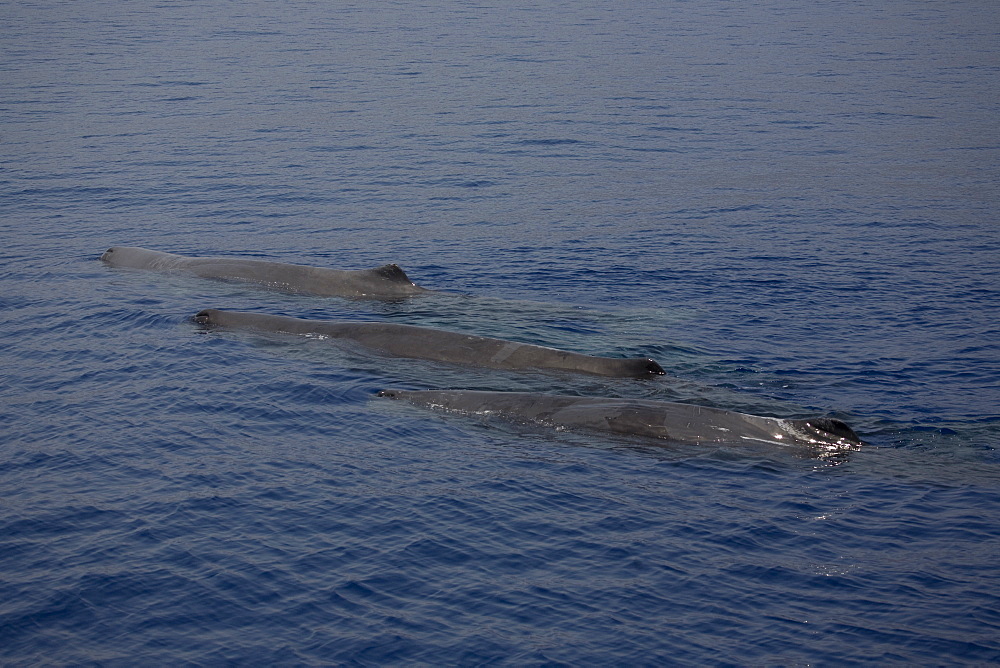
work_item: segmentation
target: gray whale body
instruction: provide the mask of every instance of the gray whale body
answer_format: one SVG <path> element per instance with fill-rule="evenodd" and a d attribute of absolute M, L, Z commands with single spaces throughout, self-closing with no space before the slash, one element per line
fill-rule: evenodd
<path fill-rule="evenodd" d="M 312 334 L 352 341 L 379 353 L 399 357 L 421 359 L 487 368 L 521 370 L 533 369 L 565 371 L 615 377 L 642 377 L 665 372 L 659 364 L 648 358 L 612 358 L 587 355 L 535 345 L 438 329 L 401 324 L 376 322 L 329 322 L 247 312 L 206 309 L 193 316 L 196 322 L 205 325 L 293 334 Z"/>
<path fill-rule="evenodd" d="M 662 401 L 557 395 L 533 393 L 448 390 L 415 391 L 388 389 L 379 392 L 377 396 L 407 401 L 416 405 L 478 415 L 494 415 L 502 418 L 552 427 L 565 427 L 645 437 L 690 444 L 734 444 L 757 442 L 835 449 L 855 449 L 863 445 L 860 437 L 845 423 L 832 418 L 784 419 L 751 415 L 710 407 Z"/>
<path fill-rule="evenodd" d="M 153 271 L 182 273 L 205 278 L 253 283 L 279 290 L 323 296 L 360 297 L 391 299 L 431 292 L 413 283 L 399 266 L 392 264 L 366 270 L 339 270 L 267 261 L 226 257 L 190 257 L 141 248 L 116 246 L 109 248 L 100 259 L 112 267 L 141 269 Z"/>

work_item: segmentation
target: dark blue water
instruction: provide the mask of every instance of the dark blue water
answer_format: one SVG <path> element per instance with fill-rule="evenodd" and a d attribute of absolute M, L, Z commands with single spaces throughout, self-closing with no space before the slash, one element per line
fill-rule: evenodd
<path fill-rule="evenodd" d="M 554 3 L 118 2 L 0 4 L 0 305 L 0 662 L 5 665 L 454 664 L 576 665 L 729 664 L 981 664 L 1000 661 L 1000 309 L 998 9 L 988 1 Z M 823 458 L 802 450 L 677 447 L 446 415 L 372 398 L 381 387 L 523 390 L 690 401 L 772 416 L 834 415 L 853 425 L 871 445 L 849 455 Z M 381 320 L 438 326 L 605 355 L 652 355 L 669 376 L 651 381 L 492 372 L 378 357 L 312 340 L 201 331 L 188 318 L 205 307 L 249 309 L 304 317 Z M 233 255 L 352 269 L 397 262 L 420 284 L 447 293 L 395 304 L 312 298 L 188 278 L 107 269 L 96 260 L 109 245 L 137 245 L 191 255 Z"/>

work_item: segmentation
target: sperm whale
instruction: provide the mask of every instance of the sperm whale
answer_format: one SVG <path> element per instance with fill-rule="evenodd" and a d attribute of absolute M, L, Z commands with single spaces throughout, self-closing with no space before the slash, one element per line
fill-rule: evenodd
<path fill-rule="evenodd" d="M 258 313 L 204 309 L 194 316 L 195 321 L 205 325 L 281 333 L 321 335 L 331 339 L 352 341 L 379 353 L 390 356 L 430 360 L 484 368 L 523 370 L 533 369 L 563 371 L 614 377 L 640 377 L 663 374 L 663 368 L 650 358 L 616 358 L 593 356 L 536 345 L 433 328 L 382 322 L 337 322 L 309 320 Z"/>
<path fill-rule="evenodd" d="M 734 444 L 757 442 L 836 449 L 855 449 L 863 445 L 860 437 L 842 421 L 830 418 L 788 419 L 758 416 L 697 405 L 649 400 L 558 395 L 537 393 L 452 390 L 433 390 L 417 391 L 385 389 L 376 396 L 405 401 L 423 407 L 441 409 L 472 415 L 488 415 L 551 427 L 576 428 L 692 444 Z"/>
<path fill-rule="evenodd" d="M 392 264 L 365 270 L 342 270 L 232 257 L 190 257 L 136 247 L 115 246 L 110 248 L 102 255 L 101 260 L 112 267 L 131 268 L 161 272 L 182 273 L 205 278 L 252 283 L 272 289 L 323 296 L 357 297 L 387 299 L 406 297 L 431 291 L 414 284 L 399 266 Z"/>

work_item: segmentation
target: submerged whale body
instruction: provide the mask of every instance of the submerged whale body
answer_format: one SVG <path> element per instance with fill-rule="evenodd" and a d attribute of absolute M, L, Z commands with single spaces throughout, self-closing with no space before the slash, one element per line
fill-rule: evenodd
<path fill-rule="evenodd" d="M 855 449 L 863 445 L 860 437 L 845 423 L 831 418 L 797 419 L 793 420 L 750 415 L 716 408 L 662 401 L 556 395 L 533 393 L 448 390 L 444 391 L 413 391 L 389 389 L 379 392 L 377 396 L 407 401 L 416 405 L 478 415 L 490 415 L 552 427 L 567 427 L 645 437 L 690 444 L 735 444 L 755 442 L 818 447 L 829 449 Z"/>
<path fill-rule="evenodd" d="M 162 272 L 175 272 L 206 278 L 254 283 L 274 289 L 323 296 L 386 298 L 396 298 L 414 295 L 430 291 L 413 283 L 399 266 L 392 264 L 366 270 L 339 270 L 267 261 L 228 257 L 190 257 L 141 248 L 116 246 L 108 249 L 101 257 L 102 261 L 113 267 L 131 268 Z"/>
<path fill-rule="evenodd" d="M 352 341 L 379 353 L 399 357 L 421 359 L 487 368 L 521 370 L 533 369 L 566 371 L 613 377 L 639 377 L 665 373 L 659 364 L 648 358 L 612 358 L 587 355 L 540 346 L 431 328 L 402 324 L 375 322 L 340 322 L 318 321 L 255 313 L 207 309 L 198 313 L 193 319 L 200 324 L 280 333 L 321 335 L 333 339 Z"/>

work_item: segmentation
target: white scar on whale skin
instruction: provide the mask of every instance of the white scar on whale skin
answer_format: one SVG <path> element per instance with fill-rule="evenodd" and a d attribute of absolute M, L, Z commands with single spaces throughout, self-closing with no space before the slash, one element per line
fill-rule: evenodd
<path fill-rule="evenodd" d="M 219 280 L 249 283 L 272 289 L 313 295 L 386 299 L 400 298 L 431 292 L 412 282 L 398 265 L 392 264 L 365 270 L 343 270 L 233 257 L 190 257 L 136 247 L 119 247 L 109 248 L 100 259 L 111 267 L 139 269 L 168 273 L 178 273 Z"/>
<path fill-rule="evenodd" d="M 520 348 L 524 345 L 516 342 L 510 342 L 498 351 L 491 359 L 493 363 L 498 365 L 502 363 Z"/>

